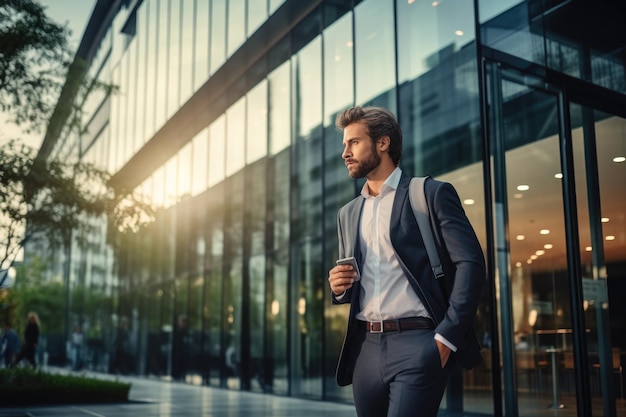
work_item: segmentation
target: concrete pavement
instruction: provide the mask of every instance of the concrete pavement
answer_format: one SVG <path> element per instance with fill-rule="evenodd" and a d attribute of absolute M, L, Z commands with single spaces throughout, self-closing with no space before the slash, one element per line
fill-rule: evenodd
<path fill-rule="evenodd" d="M 303 399 L 231 390 L 144 378 L 122 376 L 116 377 L 105 374 L 94 374 L 95 378 L 116 378 L 122 382 L 128 382 L 132 384 L 129 396 L 130 401 L 126 403 L 7 407 L 0 408 L 0 417 L 194 417 L 198 416 L 207 417 L 267 417 L 318 417 L 322 415 L 337 417 L 356 417 L 353 405 Z M 58 372 L 68 372 L 59 368 Z"/>

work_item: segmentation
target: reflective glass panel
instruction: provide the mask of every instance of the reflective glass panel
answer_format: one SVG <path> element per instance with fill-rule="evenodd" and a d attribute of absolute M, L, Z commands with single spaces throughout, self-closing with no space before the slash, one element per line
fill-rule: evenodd
<path fill-rule="evenodd" d="M 354 8 L 355 20 L 355 55 L 356 103 L 362 105 L 378 105 L 395 111 L 396 60 L 395 55 L 396 48 L 394 31 L 393 0 L 365 0 Z"/>

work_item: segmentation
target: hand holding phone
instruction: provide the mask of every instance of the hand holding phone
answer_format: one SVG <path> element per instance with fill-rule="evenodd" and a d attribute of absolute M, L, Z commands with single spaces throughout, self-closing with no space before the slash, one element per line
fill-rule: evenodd
<path fill-rule="evenodd" d="M 355 258 L 353 257 L 346 257 L 348 258 L 343 258 L 336 261 L 337 266 L 338 265 L 352 265 L 353 268 L 357 275 L 354 279 L 355 282 L 360 280 L 361 278 L 359 268 Z"/>

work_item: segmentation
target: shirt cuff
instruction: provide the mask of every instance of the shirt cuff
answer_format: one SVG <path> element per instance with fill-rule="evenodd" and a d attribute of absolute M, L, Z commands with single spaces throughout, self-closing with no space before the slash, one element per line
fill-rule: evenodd
<path fill-rule="evenodd" d="M 438 333 L 436 333 L 435 336 L 435 340 L 439 341 L 445 345 L 449 348 L 454 352 L 458 351 L 457 350 L 457 347 L 453 344 L 448 341 L 448 340 Z"/>
<path fill-rule="evenodd" d="M 341 301 L 344 297 L 346 293 L 346 292 L 345 290 L 342 294 L 338 295 L 334 295 L 336 301 Z"/>

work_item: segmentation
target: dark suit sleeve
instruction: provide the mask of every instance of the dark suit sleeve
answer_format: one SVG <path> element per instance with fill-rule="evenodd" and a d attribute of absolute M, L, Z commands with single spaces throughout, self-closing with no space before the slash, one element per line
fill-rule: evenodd
<path fill-rule="evenodd" d="M 341 222 L 342 214 L 342 210 L 345 210 L 345 206 L 338 211 L 337 216 L 337 222 L 338 244 L 338 257 L 342 258 L 346 256 L 345 246 L 344 241 L 345 237 L 345 233 L 342 227 L 342 220 Z M 331 300 L 333 304 L 342 304 L 349 303 L 351 299 L 351 288 L 338 299 L 335 295 L 331 289 Z"/>
<path fill-rule="evenodd" d="M 442 256 L 449 258 L 443 263 L 449 266 L 445 276 L 447 290 L 449 294 L 449 303 L 444 317 L 435 330 L 458 348 L 462 349 L 472 328 L 473 323 L 486 279 L 486 271 L 484 257 L 481 247 L 473 228 L 466 216 L 457 193 L 451 184 L 443 182 L 436 182 L 438 185 L 434 192 L 430 210 L 436 215 L 436 225 L 442 246 L 446 249 Z"/>

